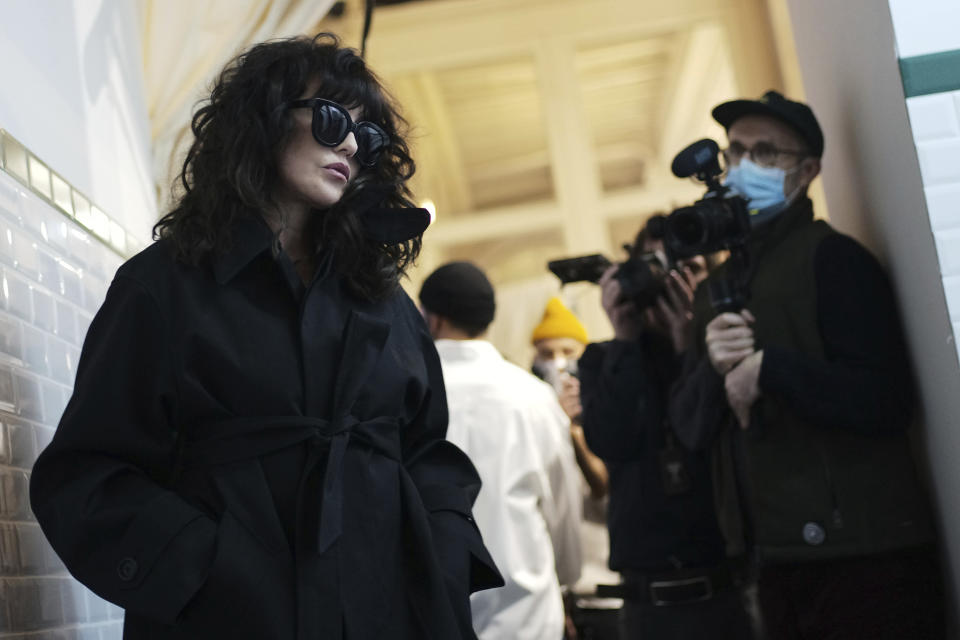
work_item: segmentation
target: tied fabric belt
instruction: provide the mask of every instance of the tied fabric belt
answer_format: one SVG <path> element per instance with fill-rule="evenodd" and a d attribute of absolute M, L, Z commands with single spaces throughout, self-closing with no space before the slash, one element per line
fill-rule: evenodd
<path fill-rule="evenodd" d="M 302 443 L 309 443 L 309 452 L 301 477 L 297 500 L 300 507 L 307 496 L 302 495 L 305 481 L 320 465 L 326 453 L 322 498 L 323 507 L 318 525 L 314 530 L 318 531 L 315 550 L 319 553 L 325 552 L 342 533 L 343 507 L 343 464 L 351 440 L 383 456 L 397 462 L 402 458 L 396 419 L 382 417 L 361 422 L 350 414 L 333 420 L 299 416 L 230 419 L 207 424 L 199 430 L 205 436 L 188 444 L 184 456 L 185 467 L 190 468 L 217 466 L 257 458 Z"/>
<path fill-rule="evenodd" d="M 362 421 L 347 413 L 331 420 L 301 416 L 239 418 L 207 423 L 193 432 L 202 436 L 186 444 L 183 459 L 185 468 L 206 469 L 257 458 L 290 447 L 306 443 L 309 451 L 301 473 L 296 499 L 297 523 L 296 563 L 298 592 L 298 638 L 341 637 L 343 624 L 341 607 L 339 567 L 334 546 L 343 532 L 344 494 L 344 462 L 351 451 L 364 448 L 398 464 L 402 455 L 396 418 L 380 417 Z M 323 468 L 321 509 L 316 503 L 316 492 L 307 490 L 310 480 Z M 246 497 L 240 491 L 231 491 L 233 498 L 225 496 L 231 508 L 243 509 Z M 318 591 L 317 575 L 322 575 L 322 586 Z"/>

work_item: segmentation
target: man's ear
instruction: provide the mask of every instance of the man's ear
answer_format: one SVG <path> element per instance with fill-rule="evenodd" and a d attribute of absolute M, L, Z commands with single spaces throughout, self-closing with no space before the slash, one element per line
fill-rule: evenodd
<path fill-rule="evenodd" d="M 428 330 L 433 338 L 436 339 L 440 332 L 442 324 L 442 318 L 436 314 L 435 314 L 424 309 L 423 314 Z"/>
<path fill-rule="evenodd" d="M 817 175 L 819 175 L 821 168 L 821 159 L 814 157 L 806 157 L 801 161 L 800 168 L 801 176 L 805 184 L 809 185 Z"/>

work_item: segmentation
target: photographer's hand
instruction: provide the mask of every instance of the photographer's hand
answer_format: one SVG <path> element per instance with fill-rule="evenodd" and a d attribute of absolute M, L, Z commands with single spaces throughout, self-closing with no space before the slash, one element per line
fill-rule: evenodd
<path fill-rule="evenodd" d="M 755 320 L 753 316 L 748 310 L 744 309 L 739 314 L 727 312 L 719 315 L 707 325 L 705 338 L 710 362 L 713 367 L 720 375 L 724 376 L 744 359 L 754 353 L 754 340 L 753 331 L 750 326 Z"/>
<path fill-rule="evenodd" d="M 693 316 L 693 309 L 694 291 L 696 284 L 694 277 L 689 268 L 684 268 L 682 272 L 674 270 L 670 271 L 665 280 L 666 293 L 656 300 L 657 313 L 660 317 L 661 323 L 668 333 L 676 353 L 683 353 L 690 344 L 690 327 Z"/>
<path fill-rule="evenodd" d="M 601 299 L 602 305 L 613 327 L 615 339 L 625 341 L 634 341 L 639 338 L 641 330 L 640 317 L 633 302 L 623 300 L 620 283 L 615 276 L 619 265 L 612 265 L 603 274 L 598 283 L 601 288 L 602 295 Z"/>
<path fill-rule="evenodd" d="M 581 418 L 582 410 L 580 395 L 580 383 L 577 378 L 564 372 L 561 384 L 561 389 L 558 395 L 559 401 L 564 411 L 573 423 L 579 423 Z"/>
<path fill-rule="evenodd" d="M 764 351 L 760 350 L 747 357 L 725 376 L 725 388 L 728 402 L 741 428 L 745 430 L 750 426 L 750 416 L 752 406 L 761 395 L 758 383 Z"/>

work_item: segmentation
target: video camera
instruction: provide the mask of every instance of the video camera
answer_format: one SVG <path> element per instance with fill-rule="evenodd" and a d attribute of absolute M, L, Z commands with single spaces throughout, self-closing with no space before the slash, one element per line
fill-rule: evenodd
<path fill-rule="evenodd" d="M 620 264 L 615 276 L 620 283 L 622 295 L 625 299 L 632 301 L 639 311 L 652 306 L 658 297 L 665 292 L 668 269 L 655 253 L 637 253 L 631 245 L 625 245 L 631 258 Z M 600 253 L 572 258 L 550 261 L 547 266 L 564 284 L 581 281 L 597 283 L 604 272 L 613 263 Z"/>
<path fill-rule="evenodd" d="M 703 198 L 690 206 L 678 208 L 666 218 L 663 238 L 666 252 L 671 261 L 727 250 L 730 254 L 723 277 L 711 279 L 709 283 L 711 304 L 717 313 L 729 311 L 736 312 L 743 308 L 748 299 L 749 255 L 746 245 L 750 232 L 750 218 L 745 200 L 720 183 L 718 178 L 722 171 L 719 160 L 719 145 L 711 139 L 703 139 L 686 147 L 673 159 L 671 170 L 679 178 L 693 177 L 707 186 L 707 192 Z"/>

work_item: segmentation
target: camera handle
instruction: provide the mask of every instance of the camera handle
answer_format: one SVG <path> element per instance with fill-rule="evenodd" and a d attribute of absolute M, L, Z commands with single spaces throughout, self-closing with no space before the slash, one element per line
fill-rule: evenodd
<path fill-rule="evenodd" d="M 749 254 L 745 245 L 737 245 L 729 248 L 730 256 L 727 262 L 724 277 L 708 280 L 711 306 L 717 314 L 727 312 L 737 313 L 744 308 L 748 300 Z"/>

